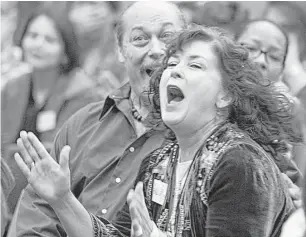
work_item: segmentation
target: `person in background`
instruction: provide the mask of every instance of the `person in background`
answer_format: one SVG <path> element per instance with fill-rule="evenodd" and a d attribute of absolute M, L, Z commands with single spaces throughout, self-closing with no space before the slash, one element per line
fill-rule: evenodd
<path fill-rule="evenodd" d="M 97 85 L 102 94 L 106 97 L 110 93 L 123 85 L 126 81 L 125 69 L 122 64 L 118 61 L 118 56 L 116 50 L 115 39 L 113 31 L 117 16 L 117 8 L 120 8 L 119 3 L 103 1 L 98 2 L 92 1 L 75 1 L 70 4 L 69 9 L 69 16 L 75 28 L 80 46 L 81 50 L 81 65 L 85 72 Z"/>
<path fill-rule="evenodd" d="M 219 27 L 225 30 L 231 34 L 235 35 L 243 23 L 249 19 L 249 12 L 241 6 L 241 3 L 236 1 L 208 1 L 206 2 L 199 2 L 197 7 L 193 15 L 194 16 L 193 21 L 195 23 L 206 26 L 214 26 Z"/>
<path fill-rule="evenodd" d="M 287 34 L 278 26 L 272 22 L 265 20 L 255 20 L 246 23 L 236 35 L 237 41 L 248 49 L 250 58 L 257 64 L 264 77 L 265 77 L 274 83 L 282 83 L 282 75 L 285 65 L 288 49 L 288 43 L 289 45 Z"/>
<path fill-rule="evenodd" d="M 288 38 L 286 34 L 279 26 L 272 22 L 265 20 L 255 20 L 246 23 L 239 33 L 237 35 L 237 41 L 248 49 L 250 58 L 257 64 L 263 76 L 271 81 L 276 85 L 279 91 L 284 93 L 295 105 L 296 101 L 290 93 L 289 89 L 282 81 L 282 76 L 285 66 L 286 60 L 288 53 Z M 297 163 L 297 167 L 302 167 L 301 165 L 303 162 L 306 149 L 305 145 L 303 143 L 294 145 L 292 149 L 292 144 L 286 142 L 288 146 L 288 149 L 283 151 L 278 151 L 279 155 L 285 153 L 288 159 L 292 159 Z M 301 202 L 297 200 L 301 199 L 301 191 L 296 185 L 291 185 L 290 191 L 297 207 L 301 207 Z M 300 127 L 299 118 L 297 115 L 296 121 L 297 119 L 296 126 Z M 300 180 L 296 184 L 301 186 L 301 180 Z M 297 113 L 297 109 L 294 110 L 293 113 Z M 287 180 L 288 185 L 291 180 Z M 278 154 L 271 154 L 277 156 Z M 296 200 L 295 197 L 299 197 Z"/>
<path fill-rule="evenodd" d="M 84 106 L 92 102 L 102 100 L 102 96 L 98 92 L 90 79 L 88 79 L 79 67 L 79 51 L 78 46 L 72 25 L 67 16 L 67 12 L 63 11 L 59 8 L 50 6 L 41 6 L 28 17 L 17 45 L 22 51 L 22 56 L 23 64 L 27 64 L 30 69 L 27 73 L 23 74 L 16 78 L 9 79 L 2 91 L 1 96 L 1 148 L 3 157 L 14 172 L 20 173 L 16 165 L 11 156 L 16 148 L 15 142 L 18 137 L 21 130 L 31 131 L 38 136 L 45 145 L 49 148 L 58 130 L 71 115 Z M 25 187 L 24 178 L 14 174 L 19 177 L 15 188 L 10 199 L 12 212 L 17 201 L 21 188 Z M 18 68 L 12 68 L 12 70 L 18 70 Z"/>
<path fill-rule="evenodd" d="M 248 50 L 236 43 L 219 30 L 200 26 L 194 26 L 182 31 L 170 42 L 161 68 L 152 78 L 152 86 L 148 92 L 152 99 L 153 124 L 164 123 L 175 136 L 175 140 L 150 153 L 142 163 L 135 184 L 135 190 L 131 190 L 127 198 L 127 203 L 113 222 L 90 214 L 74 196 L 70 190 L 69 145 L 62 148 L 59 164 L 47 153 L 34 135 L 29 133 L 22 137 L 25 149 L 20 146 L 22 157 L 16 153 L 15 159 L 37 194 L 50 204 L 70 237 L 86 236 L 133 237 L 165 236 L 186 237 L 237 237 L 265 237 L 278 236 L 282 225 L 294 208 L 280 171 L 274 162 L 274 158 L 265 152 L 262 145 L 268 145 L 276 139 L 287 139 L 292 142 L 301 142 L 301 137 L 298 131 L 294 130 L 290 101 L 265 79 L 258 69 L 248 57 Z M 278 109 L 283 103 L 287 105 L 282 111 Z M 277 144 L 273 149 L 277 149 L 283 144 Z"/>
<path fill-rule="evenodd" d="M 1 200 L 0 198 L 1 206 L 1 237 L 6 233 L 11 219 L 11 213 L 9 210 L 7 203 L 9 196 L 15 185 L 15 179 L 9 167 L 6 163 L 4 159 L 1 157 L 1 184 L 0 188 Z"/>
<path fill-rule="evenodd" d="M 143 96 L 143 91 L 149 87 L 149 81 L 156 69 L 160 66 L 165 55 L 166 45 L 176 32 L 184 28 L 186 24 L 182 14 L 175 4 L 168 2 L 137 2 L 127 8 L 117 23 L 116 36 L 118 44 L 119 60 L 125 65 L 129 79 L 129 83 L 111 93 L 104 102 L 98 102 L 87 106 L 75 114 L 63 125 L 55 139 L 51 153 L 55 160 L 59 159 L 60 151 L 65 144 L 71 146 L 71 158 L 70 163 L 72 179 L 71 187 L 75 196 L 84 206 L 87 210 L 97 215 L 112 220 L 125 203 L 129 189 L 133 186 L 140 164 L 145 156 L 166 142 L 164 138 L 165 128 L 151 125 L 146 119 L 149 108 L 147 106 L 147 96 Z M 11 228 L 16 228 L 17 236 L 33 235 L 38 236 L 67 236 L 51 206 L 41 199 L 29 184 L 24 191 L 21 197 L 19 207 L 16 211 L 16 223 L 11 224 Z"/>
<path fill-rule="evenodd" d="M 299 2 L 278 1 L 274 2 L 269 2 L 268 6 L 263 14 L 263 18 L 268 19 L 280 25 L 287 33 L 289 37 L 289 49 L 286 61 L 286 66 L 284 70 L 283 80 L 289 87 L 292 94 L 298 99 L 299 105 L 299 113 L 298 111 L 301 126 L 305 138 L 306 136 L 306 6 L 305 2 Z M 304 158 L 300 160 L 299 164 L 302 170 L 306 168 L 306 159 Z M 302 154 L 306 151 L 298 149 L 297 152 Z"/>
<path fill-rule="evenodd" d="M 296 64 L 292 64 L 294 65 L 287 64 L 287 68 L 285 70 L 285 76 L 287 76 L 288 84 L 291 77 L 295 81 L 294 77 L 298 76 L 302 72 L 301 68 L 306 69 L 306 13 L 306 3 L 303 1 L 270 1 L 267 6 L 265 10 L 262 15 L 262 18 L 270 20 L 276 23 L 282 27 L 286 31 L 289 36 L 289 40 L 291 41 L 291 35 L 294 35 L 297 39 L 298 47 L 299 51 L 297 55 L 292 55 L 299 60 L 293 61 L 288 57 L 288 62 Z M 297 90 L 292 90 L 294 94 L 298 91 L 299 86 L 296 86 Z M 293 84 L 297 82 L 293 82 Z"/>
<path fill-rule="evenodd" d="M 29 67 L 21 62 L 21 57 L 22 53 L 20 48 L 15 46 L 13 40 L 15 31 L 17 27 L 18 17 L 18 3 L 15 1 L 5 1 L 1 3 L 1 90 L 4 88 L 9 79 L 18 77 L 19 76 L 30 71 Z M 12 70 L 17 68 L 18 65 L 18 70 Z"/>
<path fill-rule="evenodd" d="M 129 78 L 129 83 L 109 95 L 104 103 L 96 103 L 85 107 L 72 117 L 62 128 L 55 139 L 51 155 L 58 163 L 61 149 L 68 144 L 71 148 L 69 165 L 72 179 L 71 186 L 72 193 L 82 204 L 86 209 L 95 215 L 112 221 L 124 204 L 129 190 L 133 185 L 140 165 L 145 156 L 168 142 L 165 136 L 168 132 L 163 125 L 159 126 L 151 123 L 149 113 L 151 105 L 148 101 L 148 96 L 142 92 L 148 90 L 151 77 L 161 65 L 164 58 L 167 44 L 178 31 L 186 27 L 185 19 L 176 5 L 169 2 L 136 2 L 123 12 L 117 24 L 116 35 L 118 45 L 119 59 L 125 65 Z M 32 187 L 28 185 L 21 199 L 20 206 L 17 212 L 17 236 L 31 235 L 44 236 L 66 236 L 65 232 L 53 209 L 35 193 Z M 281 166 L 281 171 L 285 173 L 289 166 Z M 22 131 L 20 142 L 25 138 L 26 134 Z M 31 161 L 27 164 L 31 167 Z M 28 216 L 32 216 L 29 221 Z M 283 162 L 288 164 L 287 160 Z"/>

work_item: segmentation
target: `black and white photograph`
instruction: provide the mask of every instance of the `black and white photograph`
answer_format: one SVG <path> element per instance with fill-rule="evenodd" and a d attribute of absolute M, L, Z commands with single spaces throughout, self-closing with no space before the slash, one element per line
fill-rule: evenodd
<path fill-rule="evenodd" d="M 306 1 L 19 1 L 1 0 L 1 186 L 1 237 L 306 237 Z"/>

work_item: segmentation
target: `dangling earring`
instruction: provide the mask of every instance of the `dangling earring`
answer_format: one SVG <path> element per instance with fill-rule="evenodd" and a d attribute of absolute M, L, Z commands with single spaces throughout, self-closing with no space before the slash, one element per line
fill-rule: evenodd
<path fill-rule="evenodd" d="M 222 108 L 218 107 L 218 106 L 215 102 L 216 114 L 216 119 L 219 120 L 223 120 L 227 118 L 228 116 L 228 108 L 226 107 Z"/>

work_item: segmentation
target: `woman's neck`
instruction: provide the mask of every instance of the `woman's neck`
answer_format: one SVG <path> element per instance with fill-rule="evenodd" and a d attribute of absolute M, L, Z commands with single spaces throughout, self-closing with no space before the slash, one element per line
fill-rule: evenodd
<path fill-rule="evenodd" d="M 57 69 L 54 69 L 50 70 L 44 70 L 38 71 L 34 70 L 32 74 L 33 86 L 33 88 L 34 92 L 49 91 L 53 86 L 59 77 L 60 74 L 58 70 Z"/>
<path fill-rule="evenodd" d="M 196 131 L 186 134 L 181 134 L 177 135 L 177 139 L 179 144 L 180 150 L 179 149 L 180 155 L 180 162 L 183 162 L 188 161 L 193 159 L 196 153 L 200 147 L 211 134 L 216 127 L 221 123 L 225 120 L 224 119 L 220 119 L 214 118 L 209 121 L 202 127 Z"/>
<path fill-rule="evenodd" d="M 36 105 L 40 107 L 41 106 L 45 103 L 49 95 L 60 75 L 59 71 L 57 70 L 46 70 L 44 71 L 34 71 L 32 74 L 33 85 L 32 94 Z"/>

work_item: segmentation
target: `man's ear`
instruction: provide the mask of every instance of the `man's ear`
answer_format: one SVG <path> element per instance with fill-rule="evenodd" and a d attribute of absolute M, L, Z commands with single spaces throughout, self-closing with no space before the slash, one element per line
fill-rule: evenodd
<path fill-rule="evenodd" d="M 125 62 L 125 58 L 122 47 L 118 46 L 117 47 L 118 59 L 120 63 L 124 63 Z"/>

